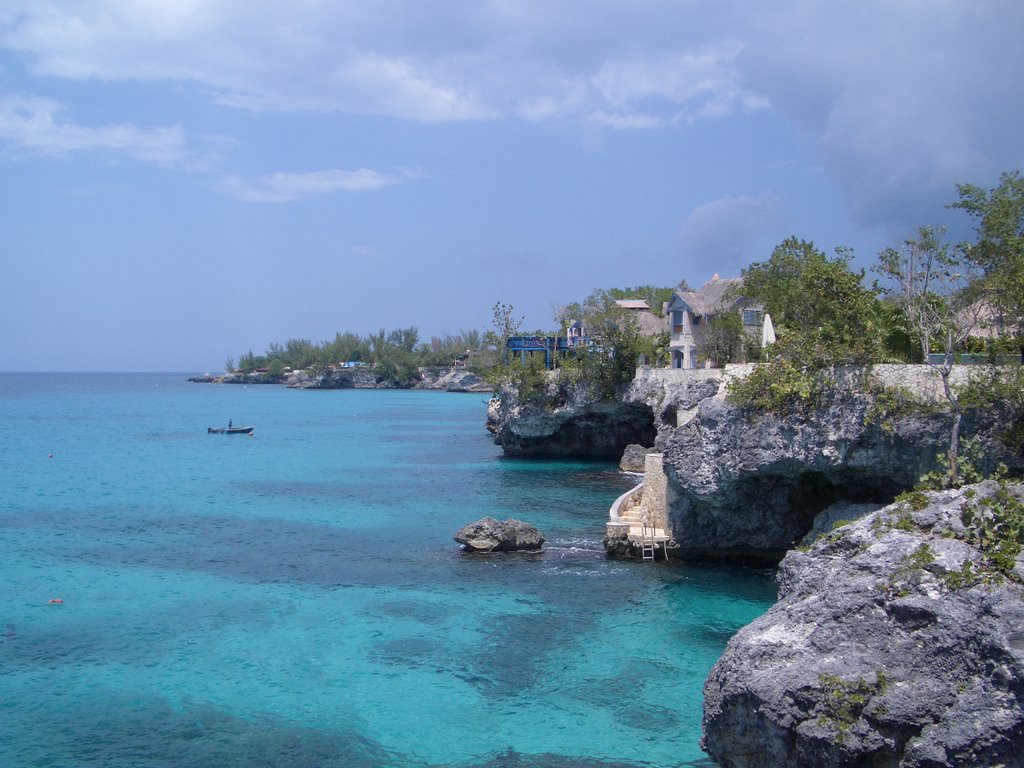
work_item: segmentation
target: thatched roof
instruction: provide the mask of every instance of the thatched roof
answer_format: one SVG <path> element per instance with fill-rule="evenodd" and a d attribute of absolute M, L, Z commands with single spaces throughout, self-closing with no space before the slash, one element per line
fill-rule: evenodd
<path fill-rule="evenodd" d="M 615 300 L 615 303 L 618 307 L 629 310 L 649 310 L 650 307 L 646 300 Z"/>
<path fill-rule="evenodd" d="M 668 327 L 666 318 L 657 316 L 649 311 L 639 311 L 632 314 L 637 319 L 641 333 L 646 336 L 655 336 L 667 330 Z"/>
<path fill-rule="evenodd" d="M 716 275 L 696 291 L 682 291 L 676 292 L 676 296 L 689 307 L 695 315 L 706 316 L 714 315 L 736 304 L 739 300 L 739 293 L 731 293 L 729 289 L 742 287 L 742 278 L 731 278 L 721 279 Z"/>

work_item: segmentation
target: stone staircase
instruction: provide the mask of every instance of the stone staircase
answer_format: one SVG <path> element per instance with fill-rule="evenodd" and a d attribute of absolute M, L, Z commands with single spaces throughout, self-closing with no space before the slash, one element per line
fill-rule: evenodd
<path fill-rule="evenodd" d="M 642 505 L 642 492 L 633 495 L 626 499 L 618 511 L 620 523 L 628 524 L 628 540 L 640 545 L 643 560 L 654 560 L 655 549 L 660 545 L 663 549 L 667 560 L 667 542 L 671 540 L 671 536 L 663 529 L 644 520 Z"/>

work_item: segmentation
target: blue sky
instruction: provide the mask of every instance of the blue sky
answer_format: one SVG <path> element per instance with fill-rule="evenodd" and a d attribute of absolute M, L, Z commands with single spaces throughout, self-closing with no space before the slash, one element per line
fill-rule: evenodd
<path fill-rule="evenodd" d="M 924 224 L 947 224 L 954 239 L 971 235 L 962 213 L 947 210 L 959 181 L 994 187 L 1002 171 L 1024 169 L 1024 4 L 1016 0 L 773 0 L 521 0 L 514 2 L 251 0 L 5 0 L 0 9 L 0 281 L 0 370 L 217 371 L 227 358 L 292 338 L 331 339 L 337 331 L 367 332 L 416 325 L 422 339 L 489 327 L 494 302 L 512 303 L 529 328 L 551 328 L 554 308 L 586 297 L 594 288 L 703 282 L 714 273 L 732 277 L 791 234 L 828 249 L 849 245 L 862 266 Z"/>

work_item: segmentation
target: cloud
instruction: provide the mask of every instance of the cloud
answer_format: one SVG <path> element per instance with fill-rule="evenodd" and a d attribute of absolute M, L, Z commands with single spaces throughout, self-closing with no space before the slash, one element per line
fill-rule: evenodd
<path fill-rule="evenodd" d="M 955 196 L 954 183 L 993 181 L 1001 170 L 1019 167 L 1023 156 L 1017 127 L 1024 121 L 1024 100 L 1020 99 L 1024 60 L 1017 33 L 1024 25 L 1024 3 L 983 0 L 970 3 L 893 3 L 881 0 L 839 5 L 808 0 L 789 0 L 783 12 L 775 5 L 752 16 L 746 46 L 736 60 L 745 86 L 769 100 L 774 108 L 798 125 L 813 140 L 827 171 L 843 189 L 852 216 L 860 225 L 897 225 L 909 219 L 922 222 Z"/>
<path fill-rule="evenodd" d="M 202 163 L 200 157 L 190 149 L 180 126 L 145 129 L 129 124 L 121 124 L 87 127 L 62 118 L 65 107 L 54 101 L 38 97 L 7 96 L 0 98 L 0 142 L 6 142 L 18 150 L 53 156 L 58 156 L 80 152 L 109 152 L 147 162 L 169 167 L 199 167 Z"/>
<path fill-rule="evenodd" d="M 303 3 L 286 6 L 270 0 L 190 0 L 174 3 L 155 0 L 102 0 L 70 6 L 57 0 L 11 0 L 7 12 L 0 11 L 0 46 L 22 53 L 35 74 L 75 79 L 195 81 L 210 89 L 219 103 L 246 109 L 274 111 L 337 111 L 435 122 L 523 117 L 530 119 L 584 118 L 592 114 L 644 116 L 604 122 L 625 127 L 673 119 L 679 113 L 726 114 L 742 94 L 733 62 L 742 45 L 732 38 L 706 42 L 683 10 L 621 2 L 605 3 L 597 14 L 588 2 L 483 2 L 472 8 L 453 0 L 422 3 L 385 0 L 372 4 Z"/>
<path fill-rule="evenodd" d="M 754 198 L 746 196 L 721 198 L 699 206 L 690 212 L 680 228 L 677 242 L 680 250 L 687 262 L 700 265 L 710 272 L 717 272 L 725 276 L 735 276 L 743 266 L 760 259 L 765 243 L 779 238 L 784 222 L 779 199 L 770 194 Z"/>
<path fill-rule="evenodd" d="M 939 1 L 864 0 L 841 4 L 812 0 L 782 0 L 758 4 L 733 0 L 693 0 L 685 3 L 573 0 L 482 1 L 468 5 L 457 0 L 378 0 L 372 3 L 280 3 L 275 0 L 95 0 L 71 4 L 57 0 L 7 0 L 0 12 L 0 47 L 16 52 L 35 75 L 109 82 L 158 80 L 196 85 L 219 104 L 250 110 L 340 112 L 434 123 L 473 120 L 579 121 L 594 130 L 679 130 L 692 124 L 770 108 L 798 127 L 844 195 L 852 217 L 866 227 L 922 218 L 951 200 L 956 182 L 994 183 L 1000 171 L 1020 167 L 1024 49 L 1017 39 L 1024 24 L 1024 4 L 1016 0 Z M 180 132 L 113 126 L 82 131 L 82 144 L 120 143 L 136 154 L 173 162 L 184 150 Z M 50 138 L 50 145 L 73 144 L 74 125 L 65 122 L 63 136 Z"/>
<path fill-rule="evenodd" d="M 224 177 L 215 186 L 222 193 L 244 202 L 265 203 L 283 203 L 320 196 L 339 191 L 359 192 L 375 190 L 402 183 L 418 177 L 418 173 L 410 171 L 394 174 L 387 174 L 365 169 L 350 171 L 337 169 L 303 173 L 276 173 L 247 179 L 237 176 Z"/>
<path fill-rule="evenodd" d="M 743 46 L 735 40 L 726 40 L 713 45 L 703 45 L 696 49 L 649 55 L 636 55 L 627 59 L 611 59 L 604 62 L 592 81 L 600 102 L 616 109 L 635 107 L 643 104 L 662 105 L 670 114 L 688 107 L 692 117 L 721 117 L 733 112 L 738 105 L 757 105 L 756 99 L 747 99 L 740 86 L 735 60 Z M 644 121 L 623 123 L 628 127 L 647 125 Z M 657 121 L 656 116 L 649 115 L 647 121 Z"/>

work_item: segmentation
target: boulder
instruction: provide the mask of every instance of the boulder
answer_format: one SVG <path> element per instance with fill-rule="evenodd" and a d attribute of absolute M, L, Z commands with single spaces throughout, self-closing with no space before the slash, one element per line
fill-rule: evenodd
<path fill-rule="evenodd" d="M 454 539 L 468 551 L 481 552 L 533 550 L 539 550 L 546 539 L 536 527 L 512 518 L 501 522 L 488 516 L 476 522 L 468 524 L 455 534 Z"/>
<path fill-rule="evenodd" d="M 631 444 L 626 447 L 620 460 L 619 469 L 625 472 L 638 473 L 642 474 L 645 469 L 646 455 L 656 451 L 652 448 L 647 448 L 638 444 Z"/>
<path fill-rule="evenodd" d="M 905 768 L 1024 765 L 1024 565 L 1018 554 L 1015 567 L 1000 566 L 976 545 L 977 516 L 993 514 L 984 499 L 995 499 L 1001 508 L 1011 507 L 1007 494 L 1024 500 L 1024 485 L 1001 486 L 991 481 L 962 490 L 912 496 L 823 536 L 805 552 L 791 551 L 779 566 L 779 603 L 733 638 L 704 683 L 703 747 L 723 768 L 889 766 Z"/>

